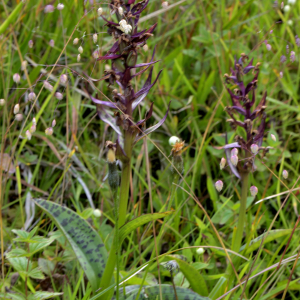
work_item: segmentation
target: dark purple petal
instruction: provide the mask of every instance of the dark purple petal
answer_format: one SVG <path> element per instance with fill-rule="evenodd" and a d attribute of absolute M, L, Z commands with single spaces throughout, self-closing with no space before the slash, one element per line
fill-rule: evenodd
<path fill-rule="evenodd" d="M 243 115 L 244 116 L 246 116 L 246 110 L 244 108 L 237 106 L 232 106 L 231 108 L 235 110 L 239 113 Z"/>
<path fill-rule="evenodd" d="M 112 54 L 108 54 L 104 56 L 98 58 L 97 61 L 99 61 L 111 59 L 116 59 L 121 57 L 123 55 Z"/>
<path fill-rule="evenodd" d="M 233 106 L 241 107 L 242 109 L 242 106 L 239 102 L 241 98 L 240 97 L 240 96 L 235 95 L 228 87 L 227 90 L 228 91 L 230 95 L 232 100 Z"/>
<path fill-rule="evenodd" d="M 140 7 L 140 3 L 141 4 L 144 2 L 140 2 L 133 6 L 132 10 L 131 11 L 132 15 L 138 15 L 145 9 L 148 4 L 149 0 L 147 0 L 143 6 L 138 11 L 137 9 L 139 5 Z"/>
<path fill-rule="evenodd" d="M 136 68 L 142 67 L 149 66 L 156 63 L 157 62 L 161 61 L 159 60 L 151 62 L 147 63 L 144 63 L 138 64 L 132 67 L 129 68 L 133 68 L 131 69 Z"/>
<path fill-rule="evenodd" d="M 259 146 L 263 145 L 262 144 L 265 128 L 266 124 L 265 119 L 266 121 L 266 115 L 264 112 L 262 119 L 260 126 L 259 125 L 257 136 L 256 134 L 253 140 L 254 142 L 255 143 Z"/>
<path fill-rule="evenodd" d="M 138 126 L 142 124 L 148 120 L 150 118 L 151 118 L 153 111 L 153 103 L 154 105 L 153 101 L 150 106 L 150 109 L 149 110 L 146 114 L 145 119 L 143 119 L 137 122 L 136 125 Z"/>
<path fill-rule="evenodd" d="M 144 69 L 133 75 L 132 74 L 132 78 L 133 78 L 140 75 L 146 71 L 149 67 L 148 65 L 148 67 Z"/>
<path fill-rule="evenodd" d="M 240 179 L 241 177 L 237 169 L 232 163 L 230 159 L 231 155 L 231 152 L 229 148 L 225 150 L 226 158 L 227 158 L 227 162 L 231 170 L 236 177 Z M 223 147 L 229 146 L 227 145 Z"/>
<path fill-rule="evenodd" d="M 168 115 L 169 110 L 171 101 L 170 101 L 168 105 L 168 108 L 166 113 L 162 119 L 155 125 L 146 129 L 146 130 L 141 133 L 142 134 L 140 137 L 140 135 L 136 137 L 135 142 L 135 143 L 137 142 L 145 136 L 149 134 L 159 128 L 165 121 Z"/>
<path fill-rule="evenodd" d="M 124 73 L 122 77 L 121 75 L 121 84 L 126 87 L 129 82 L 130 81 L 132 77 L 131 76 L 130 68 L 126 68 L 125 72 Z"/>
<path fill-rule="evenodd" d="M 122 134 L 120 129 L 119 126 L 116 125 L 116 118 L 109 114 L 109 112 L 105 109 L 106 108 L 102 105 L 97 104 L 96 107 L 97 107 L 97 111 L 98 115 L 102 121 L 103 121 L 111 126 L 115 131 L 118 135 L 120 135 Z"/>
<path fill-rule="evenodd" d="M 102 19 L 106 21 L 108 24 L 116 26 L 119 26 L 119 24 L 108 20 L 102 15 L 101 14 Z"/>
<path fill-rule="evenodd" d="M 254 120 L 261 111 L 262 107 L 265 106 L 266 102 L 267 92 L 265 92 L 260 102 L 253 112 L 250 117 L 251 120 Z"/>
<path fill-rule="evenodd" d="M 138 32 L 132 35 L 131 37 L 132 39 L 136 38 L 140 36 L 146 32 L 146 29 L 140 32 Z"/>
<path fill-rule="evenodd" d="M 221 148 L 225 149 L 238 148 L 242 147 L 236 142 L 229 144 L 227 144 Z"/>
<path fill-rule="evenodd" d="M 241 81 L 237 83 L 242 93 L 243 97 L 246 95 L 245 91 L 245 87 L 243 81 Z"/>
<path fill-rule="evenodd" d="M 253 58 L 252 58 L 249 64 L 244 68 L 243 73 L 246 74 L 252 69 L 255 67 L 252 65 L 253 61 Z"/>
<path fill-rule="evenodd" d="M 110 53 L 114 53 L 115 54 L 119 49 L 119 41 L 117 40 L 109 51 Z"/>
<path fill-rule="evenodd" d="M 136 1 L 134 0 L 128 0 L 128 4 L 130 5 L 134 3 Z"/>
<path fill-rule="evenodd" d="M 108 101 L 103 101 L 95 98 L 91 96 L 90 95 L 91 100 L 96 104 L 103 105 L 111 108 L 116 109 L 118 108 L 116 104 L 112 102 Z"/>

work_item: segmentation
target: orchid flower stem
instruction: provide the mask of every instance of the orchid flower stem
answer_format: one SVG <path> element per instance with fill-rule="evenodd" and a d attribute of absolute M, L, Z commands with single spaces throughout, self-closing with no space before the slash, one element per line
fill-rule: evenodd
<path fill-rule="evenodd" d="M 119 217 L 115 220 L 118 220 L 118 228 L 122 227 L 125 223 L 127 212 L 127 207 L 129 194 L 129 190 L 131 170 L 131 165 L 132 143 L 132 137 L 130 133 L 126 131 L 124 139 L 124 149 L 128 159 L 127 161 L 123 163 L 122 167 L 121 180 L 121 184 L 119 192 L 119 200 L 118 215 Z M 112 280 L 113 274 L 115 268 L 117 256 L 116 253 L 119 253 L 119 249 L 121 246 L 117 241 L 118 245 L 116 250 L 116 243 L 113 243 L 109 253 L 109 255 L 104 272 L 102 277 L 100 286 L 101 286 L 102 291 L 108 287 L 112 284 Z M 107 300 L 111 298 L 109 292 L 103 295 L 98 299 L 102 300 Z M 118 230 L 116 230 L 114 235 L 118 234 Z M 115 240 L 117 237 L 115 235 Z"/>

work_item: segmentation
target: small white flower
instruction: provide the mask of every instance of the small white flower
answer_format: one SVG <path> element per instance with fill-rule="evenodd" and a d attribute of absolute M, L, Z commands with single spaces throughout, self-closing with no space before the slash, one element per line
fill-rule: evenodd
<path fill-rule="evenodd" d="M 49 42 L 50 47 L 54 47 L 55 43 L 53 39 L 52 38 Z"/>
<path fill-rule="evenodd" d="M 95 209 L 93 212 L 93 213 L 96 218 L 100 217 L 102 213 L 101 212 L 99 209 Z"/>
<path fill-rule="evenodd" d="M 173 147 L 176 143 L 176 142 L 180 142 L 180 139 L 178 137 L 174 136 L 172 136 L 169 140 L 169 145 Z"/>
<path fill-rule="evenodd" d="M 258 188 L 255 186 L 251 186 L 250 188 L 250 192 L 251 196 L 255 197 L 256 196 L 258 192 Z"/>
<path fill-rule="evenodd" d="M 224 168 L 226 164 L 226 160 L 223 156 L 220 162 L 220 168 L 221 170 L 224 169 Z"/>
<path fill-rule="evenodd" d="M 66 84 L 66 83 L 68 79 L 68 78 L 66 74 L 62 74 L 60 77 L 60 83 L 62 84 Z"/>
<path fill-rule="evenodd" d="M 31 40 L 29 40 L 28 44 L 29 48 L 32 48 L 33 46 L 33 41 Z"/>
<path fill-rule="evenodd" d="M 63 94 L 59 92 L 56 92 L 55 95 L 56 99 L 61 100 L 63 99 Z M 53 127 L 54 127 L 54 126 L 53 125 Z"/>
<path fill-rule="evenodd" d="M 63 11 L 64 5 L 60 3 L 57 5 L 57 9 L 61 11 L 62 9 Z"/>
<path fill-rule="evenodd" d="M 206 251 L 202 248 L 198 248 L 196 251 L 198 255 L 201 255 Z"/>
<path fill-rule="evenodd" d="M 93 57 L 96 59 L 100 58 L 99 57 L 99 53 L 98 50 L 95 50 L 93 53 Z"/>
<path fill-rule="evenodd" d="M 230 159 L 231 163 L 235 166 L 237 166 L 238 162 L 238 156 L 236 155 L 232 155 Z"/>
<path fill-rule="evenodd" d="M 56 121 L 57 120 L 53 119 L 52 124 L 52 128 L 55 127 L 56 123 Z"/>
<path fill-rule="evenodd" d="M 81 45 L 78 49 L 78 51 L 81 55 L 83 53 L 83 49 Z"/>
<path fill-rule="evenodd" d="M 118 14 L 119 12 L 120 16 L 122 16 L 124 12 L 123 13 L 123 8 L 121 7 L 118 8 Z"/>
<path fill-rule="evenodd" d="M 287 179 L 288 177 L 288 171 L 287 170 L 283 170 L 282 174 L 284 179 Z"/>
<path fill-rule="evenodd" d="M 17 114 L 19 112 L 20 106 L 21 105 L 17 104 L 14 106 L 14 111 L 13 109 L 14 114 Z"/>
<path fill-rule="evenodd" d="M 289 12 L 291 8 L 289 5 L 285 5 L 283 10 L 286 12 Z"/>
<path fill-rule="evenodd" d="M 32 122 L 35 126 L 37 124 L 35 116 L 32 121 Z"/>
<path fill-rule="evenodd" d="M 25 60 L 21 63 L 21 69 L 22 71 L 26 70 L 28 62 Z"/>
<path fill-rule="evenodd" d="M 44 87 L 48 90 L 52 92 L 54 87 L 47 81 L 44 81 Z"/>
<path fill-rule="evenodd" d="M 27 139 L 30 140 L 31 140 L 32 135 L 30 131 L 28 129 L 26 132 Z"/>
<path fill-rule="evenodd" d="M 54 128 L 50 127 L 46 129 L 45 132 L 46 135 L 52 135 L 53 133 L 53 129 Z"/>
<path fill-rule="evenodd" d="M 34 101 L 36 98 L 36 94 L 34 92 L 30 92 L 28 96 L 29 101 Z"/>
<path fill-rule="evenodd" d="M 77 56 L 77 62 L 80 62 L 81 58 L 81 55 L 79 53 Z"/>
<path fill-rule="evenodd" d="M 0 106 L 4 106 L 5 104 L 5 99 L 0 99 Z"/>
<path fill-rule="evenodd" d="M 256 144 L 252 144 L 250 148 L 253 154 L 257 154 L 259 149 L 258 145 Z"/>
<path fill-rule="evenodd" d="M 23 115 L 21 114 L 16 114 L 15 119 L 18 121 L 22 121 L 23 119 Z"/>
<path fill-rule="evenodd" d="M 29 131 L 32 133 L 34 133 L 36 130 L 36 125 L 34 124 L 30 127 Z"/>
<path fill-rule="evenodd" d="M 238 149 L 237 148 L 233 148 L 231 151 L 231 155 L 238 155 Z"/>
<path fill-rule="evenodd" d="M 147 52 L 149 48 L 147 44 L 146 44 L 142 47 L 145 52 Z"/>
<path fill-rule="evenodd" d="M 287 23 L 290 27 L 291 26 L 293 25 L 293 20 L 288 20 Z"/>
<path fill-rule="evenodd" d="M 52 13 L 54 10 L 55 9 L 53 5 L 46 5 L 44 9 L 44 12 L 47 13 Z"/>
<path fill-rule="evenodd" d="M 291 4 L 292 5 L 296 3 L 296 0 L 288 0 L 288 4 Z"/>
<path fill-rule="evenodd" d="M 282 77 L 283 79 L 283 72 L 282 71 L 279 73 L 281 79 Z"/>
<path fill-rule="evenodd" d="M 13 75 L 13 80 L 15 83 L 19 83 L 21 78 L 19 74 L 17 73 Z"/>
<path fill-rule="evenodd" d="M 73 44 L 76 45 L 78 44 L 79 40 L 80 39 L 76 38 L 73 40 Z"/>
<path fill-rule="evenodd" d="M 271 134 L 271 139 L 276 142 L 276 138 L 274 134 Z"/>
<path fill-rule="evenodd" d="M 100 8 L 98 8 L 97 12 L 98 16 L 101 16 L 103 14 L 103 10 L 100 6 Z"/>
<path fill-rule="evenodd" d="M 127 33 L 131 32 L 132 28 L 132 26 L 128 24 L 127 25 L 127 21 L 123 19 L 119 22 L 120 26 L 116 27 L 126 34 L 129 34 Z"/>
<path fill-rule="evenodd" d="M 267 44 L 266 47 L 268 51 L 271 51 L 272 47 L 270 44 Z"/>
<path fill-rule="evenodd" d="M 111 70 L 111 66 L 109 64 L 105 64 L 105 71 L 110 71 Z"/>
<path fill-rule="evenodd" d="M 95 34 L 93 34 L 93 42 L 96 44 L 98 40 L 98 36 L 95 32 Z"/>
<path fill-rule="evenodd" d="M 162 2 L 162 6 L 165 10 L 169 5 L 167 1 L 163 1 L 165 2 Z"/>
<path fill-rule="evenodd" d="M 215 184 L 215 186 L 218 192 L 220 192 L 222 190 L 223 186 L 223 182 L 220 180 L 218 180 Z"/>

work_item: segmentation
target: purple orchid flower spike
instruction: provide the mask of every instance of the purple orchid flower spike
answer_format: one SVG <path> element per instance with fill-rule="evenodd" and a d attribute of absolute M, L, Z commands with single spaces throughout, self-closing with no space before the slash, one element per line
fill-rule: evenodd
<path fill-rule="evenodd" d="M 266 123 L 266 115 L 265 113 L 267 92 L 264 93 L 260 102 L 252 112 L 251 110 L 255 103 L 256 95 L 256 91 L 258 80 L 260 62 L 253 66 L 253 59 L 244 67 L 245 62 L 249 59 L 246 54 L 242 54 L 238 60 L 235 59 L 234 67 L 231 71 L 232 75 L 225 74 L 225 83 L 234 83 L 235 87 L 234 93 L 229 87 L 226 87 L 231 98 L 233 106 L 225 108 L 230 117 L 232 118 L 227 120 L 233 128 L 242 127 L 245 131 L 245 136 L 236 136 L 235 138 L 236 142 L 224 146 L 228 164 L 233 174 L 240 179 L 243 174 L 248 173 L 254 169 L 254 160 L 257 153 L 253 154 L 251 151 L 251 146 L 255 145 L 258 150 L 263 150 L 264 155 L 267 151 L 267 148 L 263 148 L 262 144 Z M 252 70 L 253 78 L 247 85 L 244 81 L 244 76 L 250 72 Z M 238 155 L 232 155 L 230 151 L 231 148 L 240 148 L 242 152 Z M 253 126 L 253 124 L 256 119 L 260 120 L 260 124 L 256 130 Z M 238 116 L 240 116 L 242 120 L 238 120 Z"/>
<path fill-rule="evenodd" d="M 148 39 L 152 36 L 157 24 L 152 25 L 149 29 L 138 31 L 137 23 L 143 10 L 147 7 L 149 0 L 144 0 L 137 3 L 133 0 L 124 1 L 114 0 L 110 0 L 110 6 L 111 10 L 116 13 L 114 15 L 117 20 L 107 20 L 104 16 L 100 15 L 106 22 L 107 30 L 114 40 L 113 44 L 109 51 L 105 55 L 98 58 L 99 63 L 105 60 L 111 62 L 111 70 L 107 71 L 100 79 L 94 79 L 86 75 L 90 83 L 104 80 L 108 82 L 109 87 L 113 85 L 111 101 L 92 96 L 92 93 L 88 93 L 90 98 L 96 105 L 98 114 L 101 120 L 110 125 L 113 130 L 117 133 L 118 138 L 116 142 L 112 144 L 115 150 L 117 158 L 124 163 L 129 158 L 131 151 L 127 152 L 138 140 L 159 128 L 165 121 L 168 115 L 170 103 L 164 116 L 158 123 L 147 129 L 145 127 L 146 122 L 151 118 L 154 104 L 152 103 L 144 119 L 135 122 L 133 113 L 135 109 L 146 97 L 151 89 L 157 81 L 162 71 L 160 70 L 152 82 L 153 66 L 159 60 L 154 60 L 155 52 L 155 48 L 150 62 L 143 63 L 141 62 L 137 63 L 140 48 L 146 44 Z M 148 70 L 149 74 L 142 88 L 135 93 L 133 78 L 141 75 Z M 141 68 L 138 72 L 134 72 L 136 68 Z"/>

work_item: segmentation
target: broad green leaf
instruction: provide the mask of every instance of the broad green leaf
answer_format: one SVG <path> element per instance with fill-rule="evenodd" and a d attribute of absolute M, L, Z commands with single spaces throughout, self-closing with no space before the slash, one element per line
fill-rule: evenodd
<path fill-rule="evenodd" d="M 108 255 L 101 238 L 95 230 L 86 221 L 73 211 L 67 208 L 52 202 L 39 199 L 34 199 L 35 203 L 48 213 L 52 217 L 71 245 L 84 271 L 94 290 L 100 287 L 100 281 L 104 270 Z"/>
<path fill-rule="evenodd" d="M 161 287 L 162 294 L 162 298 L 165 299 L 176 299 L 174 291 L 173 286 L 169 285 L 161 285 L 160 288 L 157 284 L 157 286 L 150 286 L 152 287 L 145 286 L 142 288 L 138 298 L 136 298 L 137 295 L 139 290 L 139 286 L 136 286 L 138 287 L 132 289 L 126 293 L 126 297 L 125 299 L 123 293 L 120 293 L 120 295 L 119 300 L 136 300 L 134 299 L 142 300 L 146 299 L 149 300 L 153 300 L 160 299 L 160 289 Z M 180 300 L 210 300 L 209 298 L 201 296 L 194 292 L 189 289 L 178 287 L 176 287 L 177 299 Z M 115 299 L 115 297 L 111 299 Z"/>
<path fill-rule="evenodd" d="M 271 241 L 276 240 L 281 237 L 291 233 L 292 231 L 292 229 L 283 229 L 281 230 L 273 230 L 268 233 L 265 233 L 254 239 L 253 239 L 247 247 L 245 254 L 247 254 L 259 248 L 261 244 L 262 243 L 263 245 Z M 241 252 L 245 249 L 246 245 L 244 245 L 240 248 L 239 252 Z M 263 244 L 262 241 L 263 237 L 266 236 L 263 242 Z"/>
<path fill-rule="evenodd" d="M 44 273 L 48 275 L 49 276 L 51 275 L 55 268 L 55 264 L 54 262 L 47 259 L 41 258 L 38 259 L 38 264 L 40 268 L 43 272 Z"/>
<path fill-rule="evenodd" d="M 39 291 L 34 294 L 29 296 L 29 300 L 41 300 L 48 299 L 62 295 L 64 293 L 60 293 Z"/>
<path fill-rule="evenodd" d="M 0 293 L 0 296 L 2 300 L 25 300 L 26 298 L 24 294 L 24 296 L 19 294 L 9 293 Z"/>
<path fill-rule="evenodd" d="M 171 259 L 172 260 L 174 260 L 178 263 L 180 270 L 184 275 L 189 282 L 192 289 L 194 291 L 200 295 L 204 296 L 208 296 L 208 291 L 206 283 L 199 271 L 191 265 L 188 263 L 176 257 L 177 256 L 168 255 L 167 257 Z"/>
<path fill-rule="evenodd" d="M 27 256 L 27 251 L 23 249 L 19 248 L 15 248 L 17 249 L 13 249 L 5 255 L 7 256 L 5 257 L 10 258 L 19 257 L 23 257 Z"/>
<path fill-rule="evenodd" d="M 142 215 L 130 221 L 121 227 L 119 231 L 119 245 L 121 244 L 127 235 L 137 228 L 151 221 L 166 217 L 167 216 L 173 213 L 173 211 L 167 211 L 169 212 L 160 213 L 148 214 Z"/>

